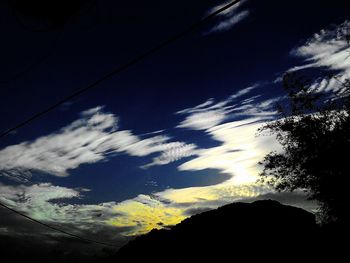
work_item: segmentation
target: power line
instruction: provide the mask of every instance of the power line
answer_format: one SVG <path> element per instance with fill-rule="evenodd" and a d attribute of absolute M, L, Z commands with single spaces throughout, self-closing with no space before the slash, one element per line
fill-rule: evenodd
<path fill-rule="evenodd" d="M 94 82 L 87 86 L 78 90 L 70 95 L 60 100 L 42 111 L 35 114 L 30 117 L 22 122 L 18 124 L 13 127 L 1 132 L 0 137 L 1 138 L 35 120 L 58 107 L 64 103 L 74 98 L 95 87 L 102 82 L 122 72 L 146 58 L 152 55 L 168 45 L 180 39 L 189 33 L 195 30 L 208 21 L 222 12 L 226 10 L 239 3 L 242 0 L 236 0 L 229 3 L 215 11 L 193 24 L 183 31 L 169 38 L 162 42 L 158 45 L 149 50 L 144 53 L 137 56 L 118 68 L 113 70 Z M 94 240 L 88 239 L 58 228 L 42 222 L 24 214 L 16 210 L 11 208 L 4 204 L 0 202 L 0 206 L 29 220 L 52 230 L 59 233 L 64 234 L 79 240 L 90 243 L 93 243 L 106 246 L 119 247 L 116 245 L 107 243 Z"/>
<path fill-rule="evenodd" d="M 9 207 L 6 205 L 0 202 L 0 206 L 27 219 L 41 225 L 54 231 L 59 233 L 67 235 L 74 238 L 85 242 L 97 244 L 106 246 L 117 247 L 121 247 L 118 245 L 93 240 L 79 236 L 58 228 L 42 222 L 37 220 L 18 211 Z"/>
<path fill-rule="evenodd" d="M 237 4 L 242 0 L 235 0 L 222 7 L 206 16 L 193 24 L 186 29 L 164 41 L 147 51 L 132 59 L 123 65 L 113 70 L 102 77 L 93 82 L 87 86 L 82 88 L 67 96 L 58 101 L 47 108 L 33 115 L 27 119 L 20 123 L 0 133 L 0 138 L 1 138 L 22 127 L 44 115 L 60 106 L 66 102 L 74 98 L 79 96 L 89 90 L 97 86 L 104 81 L 122 72 L 141 61 L 157 52 L 172 43 L 177 41 L 186 35 L 194 31 L 217 15 Z"/>

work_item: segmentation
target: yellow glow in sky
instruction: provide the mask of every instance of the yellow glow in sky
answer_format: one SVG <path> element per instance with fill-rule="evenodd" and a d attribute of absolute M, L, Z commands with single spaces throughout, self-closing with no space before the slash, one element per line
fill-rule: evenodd
<path fill-rule="evenodd" d="M 132 227 L 132 230 L 124 234 L 131 236 L 135 235 L 144 234 L 150 231 L 155 228 L 158 229 L 162 228 L 164 226 L 174 225 L 179 223 L 187 217 L 183 215 L 182 209 L 171 207 L 164 206 L 164 204 L 156 200 L 152 200 L 147 196 L 142 195 L 137 198 L 140 200 L 129 200 L 118 204 L 115 208 L 116 211 L 125 215 L 119 216 L 107 222 L 111 225 L 118 227 Z M 147 203 L 143 202 L 142 198 L 144 198 Z"/>
<path fill-rule="evenodd" d="M 220 184 L 202 187 L 192 187 L 180 189 L 168 189 L 161 192 L 155 193 L 151 196 L 145 195 L 140 195 L 136 198 L 124 201 L 116 205 L 114 209 L 120 215 L 107 223 L 119 227 L 131 227 L 132 230 L 124 234 L 127 235 L 137 235 L 146 233 L 155 228 L 162 228 L 162 225 L 174 225 L 180 222 L 187 217 L 186 211 L 191 208 L 215 208 L 226 203 L 230 203 L 242 199 L 255 197 L 269 191 L 266 187 L 256 185 L 256 181 L 259 172 L 258 163 L 271 147 L 272 143 L 271 138 L 267 137 L 256 137 L 257 128 L 262 124 L 255 123 L 256 119 L 237 121 L 216 126 L 208 130 L 209 134 L 216 140 L 223 143 L 219 146 L 201 150 L 198 156 L 182 164 L 177 168 L 180 170 L 193 171 L 200 171 L 206 169 L 216 169 L 223 173 L 230 174 L 232 178 Z"/>

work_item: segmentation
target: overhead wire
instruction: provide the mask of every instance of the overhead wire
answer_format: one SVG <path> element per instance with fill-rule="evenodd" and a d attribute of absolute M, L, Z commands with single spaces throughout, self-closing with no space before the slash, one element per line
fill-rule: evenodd
<path fill-rule="evenodd" d="M 119 245 L 103 242 L 90 239 L 83 237 L 61 229 L 48 224 L 35 219 L 10 207 L 1 202 L 0 201 L 0 206 L 16 214 L 29 220 L 45 227 L 59 233 L 66 235 L 84 242 L 97 244 L 107 246 L 115 247 L 119 247 Z"/>
<path fill-rule="evenodd" d="M 123 65 L 111 71 L 105 75 L 91 83 L 91 84 L 76 91 L 70 95 L 61 99 L 47 108 L 33 115 L 27 119 L 20 123 L 0 133 L 0 138 L 4 137 L 14 131 L 26 125 L 42 116 L 58 107 L 64 103 L 69 101 L 72 99 L 97 86 L 104 81 L 122 72 L 146 58 L 150 56 L 172 43 L 180 39 L 189 33 L 195 30 L 214 17 L 237 4 L 242 0 L 235 0 L 219 8 L 193 24 L 184 30 L 177 34 L 165 40 L 159 44 L 147 51 L 137 56 L 129 61 Z M 80 236 L 53 226 L 35 219 L 4 204 L 5 203 L 0 202 L 0 206 L 31 221 L 41 225 L 56 232 L 78 239 L 85 242 L 98 244 L 108 246 L 117 247 L 117 245 L 112 244 L 98 241 L 86 238 Z"/>
<path fill-rule="evenodd" d="M 45 109 L 34 114 L 23 121 L 17 124 L 12 127 L 5 130 L 0 133 L 0 139 L 35 120 L 57 108 L 63 104 L 81 95 L 87 91 L 98 86 L 99 84 L 112 77 L 123 72 L 132 66 L 147 58 L 172 43 L 177 41 L 182 38 L 186 35 L 195 30 L 219 14 L 239 3 L 242 0 L 234 0 L 212 12 L 203 18 L 191 25 L 189 27 L 182 31 L 165 40 L 159 44 L 139 55 L 130 60 L 121 66 L 113 70 L 86 86 L 77 90 L 71 94 L 59 100 Z"/>

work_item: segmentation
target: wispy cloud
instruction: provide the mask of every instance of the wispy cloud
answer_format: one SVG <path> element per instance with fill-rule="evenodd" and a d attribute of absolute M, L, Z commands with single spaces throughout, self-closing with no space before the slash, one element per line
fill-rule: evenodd
<path fill-rule="evenodd" d="M 197 155 L 199 154 L 200 150 L 198 149 L 197 148 L 195 144 L 187 144 L 180 142 L 176 142 L 178 143 L 169 143 L 168 145 L 168 149 L 165 149 L 162 153 L 162 154 L 154 158 L 152 162 L 143 166 L 143 168 L 148 168 L 152 166 L 159 165 L 163 165 L 171 163 L 179 160 L 183 158 L 192 156 Z"/>
<path fill-rule="evenodd" d="M 250 118 L 243 120 L 230 122 L 213 127 L 205 131 L 215 140 L 221 142 L 219 146 L 206 149 L 200 152 L 199 156 L 184 163 L 179 166 L 179 170 L 198 171 L 206 169 L 216 169 L 224 173 L 232 175 L 232 179 L 229 183 L 238 185 L 255 183 L 259 170 L 258 163 L 266 153 L 277 148 L 277 145 L 274 138 L 266 136 L 257 137 L 256 135 L 257 129 L 261 126 L 262 120 L 261 116 L 256 118 Z"/>
<path fill-rule="evenodd" d="M 211 98 L 198 105 L 181 110 L 175 113 L 184 117 L 176 128 L 201 131 L 220 144 L 211 148 L 200 149 L 194 144 L 173 140 L 164 134 L 164 130 L 138 135 L 129 130 L 121 130 L 118 117 L 113 114 L 105 112 L 101 106 L 82 112 L 78 120 L 56 132 L 33 141 L 20 143 L 0 150 L 0 170 L 2 175 L 18 179 L 29 178 L 32 170 L 48 173 L 57 176 L 67 176 L 69 171 L 85 163 L 94 163 L 108 159 L 111 153 L 121 153 L 139 157 L 157 154 L 141 168 L 149 168 L 155 165 L 165 165 L 189 156 L 193 157 L 177 165 L 180 171 L 201 171 L 207 169 L 215 169 L 219 172 L 231 175 L 231 179 L 216 185 L 175 189 L 168 189 L 148 195 L 141 194 L 133 198 L 117 203 L 112 201 L 94 205 L 65 203 L 65 199 L 83 198 L 85 189 L 74 189 L 56 186 L 49 183 L 11 186 L 0 184 L 0 200 L 38 219 L 48 222 L 59 222 L 63 224 L 75 224 L 81 228 L 93 231 L 114 225 L 116 233 L 124 235 L 144 234 L 152 229 L 178 223 L 194 211 L 201 211 L 239 200 L 255 200 L 260 196 L 273 198 L 272 189 L 255 183 L 260 170 L 258 163 L 269 150 L 279 150 L 275 138 L 267 136 L 256 137 L 256 133 L 261 124 L 275 118 L 274 103 L 281 98 L 266 98 L 257 91 L 258 84 L 244 89 L 220 101 Z M 307 65 L 333 67 L 327 55 L 341 54 L 343 56 L 346 49 L 332 50 L 327 47 L 320 54 L 312 53 L 323 41 L 328 41 L 328 37 L 315 35 L 309 42 L 312 47 L 306 47 L 295 50 L 295 54 L 305 57 Z M 225 13 L 222 18 L 236 14 L 240 9 L 236 8 Z M 326 89 L 332 84 L 323 80 L 318 83 Z M 346 63 L 341 66 L 336 65 L 337 69 L 346 71 L 348 67 Z"/>
<path fill-rule="evenodd" d="M 246 11 L 242 11 L 235 14 L 231 17 L 224 20 L 220 22 L 216 25 L 210 29 L 209 33 L 218 32 L 228 31 L 229 30 L 234 26 L 240 22 L 247 17 L 248 17 L 249 13 L 249 11 L 245 10 Z"/>
<path fill-rule="evenodd" d="M 240 101 L 237 100 L 248 94 L 258 87 L 259 87 L 259 84 L 255 84 L 239 91 L 233 94 L 224 100 L 217 102 L 213 99 L 210 99 L 200 105 L 178 111 L 176 114 L 187 115 L 185 119 L 177 125 L 177 128 L 182 128 L 198 130 L 206 130 L 218 125 L 232 118 L 231 113 L 235 113 L 234 116 L 246 115 L 252 117 L 262 115 L 266 116 L 273 115 L 274 111 L 269 111 L 272 107 L 266 103 L 269 101 L 254 103 L 258 96 L 249 97 L 244 100 Z"/>
<path fill-rule="evenodd" d="M 212 127 L 217 125 L 224 121 L 228 112 L 223 109 L 218 109 L 216 110 L 202 111 L 194 113 L 190 115 L 176 127 L 181 128 L 188 128 L 198 130 L 205 130 Z"/>
<path fill-rule="evenodd" d="M 262 98 L 261 94 L 256 94 L 256 89 L 260 85 L 253 85 L 240 91 L 217 103 L 212 99 L 192 108 L 189 108 L 176 112 L 187 117 L 176 127 L 197 130 L 202 130 L 214 140 L 221 143 L 221 145 L 198 151 L 197 156 L 179 166 L 179 170 L 196 171 L 207 169 L 216 169 L 223 173 L 233 175 L 232 183 L 240 184 L 245 183 L 255 183 L 259 170 L 258 163 L 269 151 L 278 149 L 277 143 L 274 137 L 270 136 L 256 136 L 257 130 L 263 123 L 273 120 L 276 117 L 275 104 L 281 98 Z"/>
<path fill-rule="evenodd" d="M 110 113 L 104 112 L 102 107 L 97 107 L 80 113 L 80 118 L 69 125 L 56 132 L 49 135 L 43 136 L 33 141 L 23 142 L 19 144 L 6 147 L 0 151 L 0 175 L 5 176 L 18 181 L 28 181 L 32 171 L 37 171 L 60 177 L 64 177 L 69 175 L 69 170 L 77 168 L 82 164 L 89 164 L 98 162 L 108 159 L 111 153 L 123 153 L 133 156 L 142 157 L 159 152 L 159 157 L 152 160 L 152 165 L 159 165 L 172 162 L 181 158 L 190 155 L 189 150 L 197 148 L 194 144 L 188 145 L 182 142 L 170 141 L 170 137 L 161 134 L 142 139 L 128 130 L 119 130 L 118 117 Z"/>
<path fill-rule="evenodd" d="M 103 203 L 95 205 L 73 205 L 64 203 L 64 199 L 81 198 L 86 189 L 74 189 L 52 185 L 51 183 L 44 183 L 29 185 L 31 186 L 23 185 L 11 186 L 0 183 L 0 200 L 10 206 L 38 220 L 41 220 L 49 222 L 58 222 L 62 224 L 73 224 L 79 227 L 90 229 L 97 225 L 104 225 L 106 220 L 117 215 L 113 208 L 116 203 L 115 202 Z"/>
<path fill-rule="evenodd" d="M 117 232 L 116 236 L 130 236 L 145 233 L 154 228 L 161 228 L 178 223 L 194 212 L 217 207 L 234 201 L 245 200 L 251 200 L 272 192 L 269 187 L 255 184 L 259 170 L 257 163 L 268 151 L 275 148 L 274 143 L 274 138 L 266 136 L 256 138 L 256 131 L 262 122 L 271 119 L 274 99 L 264 99 L 260 96 L 252 93 L 258 86 L 252 86 L 238 92 L 219 102 L 210 99 L 199 105 L 177 112 L 185 117 L 187 124 L 186 129 L 200 129 L 221 145 L 203 149 L 198 148 L 193 144 L 187 144 L 183 142 L 171 141 L 167 136 L 158 135 L 141 140 L 138 136 L 133 135 L 131 131 L 119 131 L 118 118 L 108 113 L 103 113 L 100 107 L 83 112 L 80 119 L 51 136 L 59 136 L 67 131 L 74 132 L 79 136 L 87 132 L 93 140 L 94 146 L 88 149 L 94 154 L 101 154 L 104 159 L 108 153 L 116 151 L 135 156 L 144 156 L 154 153 L 159 153 L 151 162 L 142 168 L 148 168 L 154 165 L 164 165 L 182 158 L 192 156 L 190 160 L 180 163 L 178 169 L 184 171 L 200 171 L 206 169 L 215 169 L 221 173 L 231 174 L 231 178 L 219 184 L 201 187 L 193 187 L 178 189 L 168 189 L 147 195 L 141 194 L 133 198 L 117 203 L 113 201 L 94 205 L 76 204 L 65 204 L 64 199 L 82 198 L 85 190 L 60 187 L 49 184 L 38 184 L 30 186 L 12 186 L 0 185 L 0 197 L 2 201 L 36 218 L 50 222 L 58 221 L 64 223 L 77 224 L 80 228 L 93 230 L 111 226 L 115 227 Z M 222 111 L 224 117 L 216 121 L 201 124 L 188 117 L 214 111 Z M 51 156 L 58 150 L 49 148 Z M 30 148 L 35 141 L 24 144 Z M 45 139 L 50 146 L 50 138 Z"/>
<path fill-rule="evenodd" d="M 345 36 L 348 32 L 350 28 L 350 21 L 346 21 L 338 26 L 332 26 L 322 30 L 311 37 L 302 45 L 292 50 L 291 55 L 305 58 L 304 64 L 293 67 L 287 71 L 292 72 L 298 71 L 309 68 L 321 68 L 336 71 L 341 74 L 339 81 L 333 78 L 329 79 L 325 78 L 318 78 L 311 87 L 312 90 L 317 91 L 329 92 L 332 91 L 341 91 L 342 87 L 341 82 L 350 77 L 350 46 L 346 41 Z"/>
<path fill-rule="evenodd" d="M 325 67 L 336 70 L 346 71 L 350 71 L 350 60 L 348 59 L 350 50 L 350 47 L 345 38 L 346 33 L 347 34 L 350 27 L 350 21 L 346 21 L 340 25 L 331 27 L 324 29 L 317 33 L 307 40 L 305 44 L 296 48 L 291 51 L 291 54 L 294 55 L 306 58 L 306 62 L 309 62 L 305 65 L 302 65 L 301 68 L 310 67 Z"/>
<path fill-rule="evenodd" d="M 230 174 L 231 178 L 219 184 L 202 187 L 193 187 L 178 189 L 169 189 L 148 195 L 141 195 L 135 198 L 117 204 L 114 209 L 123 215 L 109 221 L 114 225 L 120 227 L 132 227 L 126 235 L 133 235 L 147 232 L 153 228 L 162 228 L 162 226 L 178 223 L 189 215 L 188 211 L 200 211 L 204 209 L 213 208 L 235 201 L 252 199 L 274 191 L 267 186 L 255 184 L 259 171 L 258 163 L 268 151 L 279 149 L 275 140 L 272 136 L 265 136 L 257 137 L 256 132 L 263 122 L 270 120 L 274 114 L 273 110 L 275 99 L 261 99 L 261 96 L 250 94 L 258 86 L 253 86 L 242 90 L 230 96 L 225 100 L 217 102 L 213 99 L 209 99 L 202 104 L 176 112 L 176 114 L 186 115 L 185 119 L 177 126 L 188 129 L 201 130 L 209 135 L 214 140 L 220 143 L 219 146 L 203 149 L 197 149 L 194 157 L 179 165 L 178 169 L 182 171 L 199 171 L 207 169 L 214 169 L 221 173 Z M 221 111 L 223 116 L 219 118 L 208 118 L 212 113 Z M 243 101 L 235 101 L 243 96 L 247 96 Z M 244 117 L 237 120 L 230 115 Z M 190 153 L 194 150 L 190 148 Z"/>
<path fill-rule="evenodd" d="M 231 175 L 230 179 L 215 185 L 177 189 L 168 189 L 148 195 L 141 195 L 117 204 L 113 209 L 120 215 L 108 222 L 116 227 L 127 227 L 131 229 L 123 234 L 132 235 L 145 233 L 154 228 L 160 228 L 178 223 L 195 211 L 201 211 L 220 206 L 234 201 L 255 199 L 262 195 L 274 192 L 269 186 L 255 184 L 260 170 L 258 163 L 269 151 L 279 149 L 275 138 L 271 136 L 256 136 L 257 130 L 263 123 L 274 118 L 274 103 L 280 98 L 265 98 L 256 92 L 259 85 L 254 85 L 241 90 L 221 101 L 216 102 L 215 99 L 211 98 L 196 106 L 178 111 L 174 114 L 183 115 L 185 119 L 178 124 L 176 128 L 181 128 L 202 131 L 220 144 L 217 146 L 199 149 L 186 145 L 179 145 L 174 150 L 170 149 L 170 158 L 166 153 L 154 159 L 154 163 L 165 163 L 178 155 L 182 157 L 188 154 L 193 154 L 191 159 L 179 164 L 177 168 L 181 171 L 189 171 L 198 172 L 208 169 Z"/>
<path fill-rule="evenodd" d="M 74 203 L 74 198 L 78 198 L 82 199 L 87 189 L 74 189 L 52 185 L 51 183 L 42 183 L 30 185 L 7 185 L 0 183 L 0 201 L 10 207 L 42 222 L 80 236 L 98 241 L 103 241 L 118 245 L 124 245 L 127 241 L 122 233 L 131 230 L 127 227 L 117 227 L 107 223 L 109 220 L 117 218 L 120 214 L 113 208 L 118 204 L 114 201 L 96 204 L 69 204 L 68 201 Z M 4 230 L 0 232 L 0 237 L 3 238 L 7 236 L 12 238 L 16 237 L 34 242 L 40 241 L 40 246 L 49 245 L 54 248 L 58 237 L 62 240 L 66 236 L 35 224 L 12 213 L 6 213 L 5 209 L 0 209 L 0 217 L 6 215 L 7 220 L 3 221 Z M 72 239 L 69 239 L 69 245 L 67 251 L 74 243 Z M 92 253 L 96 253 L 96 249 L 92 246 L 89 247 Z M 79 247 L 79 251 L 87 246 L 84 242 L 84 247 Z"/>
<path fill-rule="evenodd" d="M 174 225 L 180 222 L 188 216 L 188 209 L 194 209 L 198 210 L 201 208 L 215 208 L 221 205 L 245 198 L 251 198 L 267 192 L 266 189 L 254 186 L 235 186 L 228 183 L 207 187 L 194 187 L 179 189 L 168 189 L 164 191 L 155 193 L 151 195 L 140 195 L 132 199 L 124 201 L 116 205 L 113 209 L 120 215 L 109 221 L 108 223 L 120 228 L 130 228 L 123 234 L 128 235 L 137 235 L 146 233 L 155 228 L 159 229 L 168 226 Z"/>
<path fill-rule="evenodd" d="M 219 16 L 220 21 L 215 25 L 208 30 L 205 34 L 206 35 L 217 32 L 222 32 L 227 31 L 246 18 L 251 13 L 247 10 L 241 10 L 243 4 L 247 1 L 240 1 L 240 3 L 220 13 Z M 216 11 L 228 4 L 228 2 L 226 2 L 216 6 L 211 9 L 210 9 L 208 13 L 211 13 Z"/>
<path fill-rule="evenodd" d="M 174 206 L 168 202 L 165 202 L 159 199 L 154 195 L 140 195 L 132 199 L 124 201 L 115 206 L 114 211 L 121 215 L 112 219 L 108 223 L 119 228 L 128 228 L 130 229 L 123 234 L 132 236 L 146 233 L 155 228 L 160 229 L 164 226 L 175 225 L 187 217 L 183 213 L 183 209 Z"/>

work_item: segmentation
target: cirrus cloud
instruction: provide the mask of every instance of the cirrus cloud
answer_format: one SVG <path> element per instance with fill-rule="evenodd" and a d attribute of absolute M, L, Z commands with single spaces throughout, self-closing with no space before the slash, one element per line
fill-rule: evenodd
<path fill-rule="evenodd" d="M 316 92 L 332 93 L 336 92 L 340 97 L 345 90 L 343 84 L 350 76 L 350 46 L 345 37 L 348 33 L 350 26 L 350 21 L 346 21 L 339 25 L 333 25 L 316 33 L 311 37 L 302 45 L 295 48 L 291 51 L 291 55 L 300 57 L 305 59 L 304 64 L 293 67 L 288 70 L 290 72 L 300 71 L 301 70 L 311 68 L 318 68 L 335 71 L 341 76 L 330 78 L 321 77 L 315 80 L 313 84 L 310 86 L 310 90 Z"/>
<path fill-rule="evenodd" d="M 32 171 L 37 171 L 60 177 L 64 177 L 69 175 L 69 170 L 75 169 L 82 164 L 90 164 L 99 162 L 108 159 L 112 153 L 123 153 L 131 156 L 142 157 L 157 153 L 161 155 L 152 161 L 152 165 L 159 165 L 171 162 L 191 155 L 190 151 L 197 149 L 194 144 L 188 145 L 182 142 L 170 141 L 170 137 L 163 135 L 157 135 L 142 139 L 138 136 L 133 134 L 131 130 L 119 130 L 119 118 L 113 114 L 104 112 L 102 107 L 96 107 L 80 113 L 80 118 L 67 126 L 54 133 L 40 137 L 33 141 L 27 141 L 16 145 L 12 145 L 0 150 L 0 175 L 19 181 L 28 181 Z"/>
<path fill-rule="evenodd" d="M 218 16 L 220 20 L 217 24 L 211 27 L 204 35 L 208 35 L 208 34 L 227 31 L 246 18 L 251 13 L 247 10 L 241 10 L 243 4 L 247 1 L 243 1 L 243 0 L 238 3 L 227 9 L 221 12 Z M 220 9 L 227 5 L 230 2 L 226 2 L 221 4 L 220 4 L 212 8 L 208 11 L 209 14 L 219 10 Z"/>

